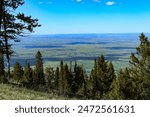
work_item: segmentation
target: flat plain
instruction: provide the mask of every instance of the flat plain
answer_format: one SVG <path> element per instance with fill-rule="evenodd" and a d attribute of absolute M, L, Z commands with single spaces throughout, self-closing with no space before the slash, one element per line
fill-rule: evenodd
<path fill-rule="evenodd" d="M 48 35 L 35 35 L 22 38 L 20 42 L 18 43 L 12 43 L 14 44 L 13 48 L 15 52 L 13 56 L 11 58 L 11 66 L 13 66 L 17 60 L 18 61 L 20 62 L 23 67 L 27 61 L 30 62 L 31 66 L 34 66 L 35 62 L 34 58 L 37 51 L 41 51 L 43 57 L 44 67 L 50 66 L 53 67 L 59 66 L 60 60 L 63 60 L 69 64 L 71 60 L 72 62 L 77 61 L 79 65 L 80 64 L 84 66 L 87 73 L 89 73 L 93 66 L 94 60 L 96 58 L 102 54 L 104 54 L 105 58 L 110 61 L 112 61 L 115 67 L 115 70 L 119 70 L 120 68 L 124 68 L 128 66 L 131 52 L 135 52 L 135 49 L 139 43 L 140 42 L 138 36 L 141 34 L 137 33 L 123 33 L 113 34 L 109 33 L 109 34 L 105 33 L 107 34 L 70 34 Z M 150 33 L 145 35 L 150 36 Z"/>

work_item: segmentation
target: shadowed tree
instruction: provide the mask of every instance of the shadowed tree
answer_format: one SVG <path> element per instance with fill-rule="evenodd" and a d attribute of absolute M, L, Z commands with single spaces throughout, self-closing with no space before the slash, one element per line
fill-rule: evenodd
<path fill-rule="evenodd" d="M 58 81 L 59 89 L 58 87 L 59 91 L 58 94 L 61 95 L 64 93 L 64 86 L 63 85 L 64 79 L 63 75 L 64 77 L 63 73 L 64 75 L 63 62 L 62 60 L 60 63 L 60 68 L 59 79 L 59 83 Z"/>
<path fill-rule="evenodd" d="M 30 87 L 30 86 L 33 82 L 33 72 L 32 68 L 31 68 L 29 63 L 28 62 L 25 66 L 24 71 L 22 83 L 24 86 Z"/>
<path fill-rule="evenodd" d="M 75 96 L 78 91 L 82 86 L 85 80 L 85 72 L 83 66 L 76 65 L 78 64 L 75 62 L 74 71 L 74 75 L 72 83 L 72 88 L 71 86 L 72 92 L 72 94 Z"/>
<path fill-rule="evenodd" d="M 3 42 L 5 54 L 6 54 L 7 72 L 8 76 L 7 74 L 8 81 L 10 78 L 10 55 L 14 52 L 11 49 L 11 47 L 10 40 L 14 40 L 15 42 L 19 42 L 19 36 L 23 36 L 32 32 L 34 28 L 40 26 L 37 19 L 32 19 L 32 17 L 30 16 L 26 16 L 22 13 L 18 13 L 16 9 L 20 6 L 24 4 L 24 0 L 0 0 L 0 40 Z"/>
<path fill-rule="evenodd" d="M 88 83 L 88 77 L 86 76 L 85 75 L 84 80 L 82 84 L 79 88 L 76 94 L 78 98 L 79 97 L 81 99 L 88 99 L 88 89 L 87 91 Z"/>
<path fill-rule="evenodd" d="M 16 81 L 19 85 L 22 80 L 23 78 L 23 71 L 24 73 L 22 66 L 21 67 L 20 63 L 16 62 L 14 66 L 13 73 L 13 80 Z"/>
<path fill-rule="evenodd" d="M 40 52 L 41 51 L 38 51 L 35 57 L 36 61 L 34 72 L 34 82 L 36 86 L 41 85 L 45 85 L 44 71 L 43 64 L 42 56 Z"/>
<path fill-rule="evenodd" d="M 4 52 L 3 49 L 3 45 L 1 41 L 0 42 L 0 79 L 2 75 L 3 77 L 4 73 L 4 63 L 3 56 Z"/>
<path fill-rule="evenodd" d="M 47 67 L 45 70 L 45 75 L 46 83 L 48 87 L 48 89 L 49 87 L 52 92 L 56 91 L 55 90 L 55 72 L 52 67 Z"/>
<path fill-rule="evenodd" d="M 55 89 L 57 94 L 58 94 L 59 88 L 59 82 L 60 74 L 59 76 L 60 70 L 59 72 L 59 67 L 57 67 L 55 71 Z"/>
<path fill-rule="evenodd" d="M 0 39 L 0 82 L 6 83 L 7 81 L 6 77 L 5 76 L 4 63 L 4 52 L 3 45 Z"/>
<path fill-rule="evenodd" d="M 130 75 L 129 69 L 127 68 L 123 69 L 125 70 L 120 70 L 118 74 L 118 77 L 115 79 L 114 80 L 111 87 L 112 89 L 107 96 L 107 99 L 116 99 L 114 100 L 121 99 L 134 99 L 134 96 L 137 96 L 134 94 L 135 90 L 134 92 L 135 88 L 135 85 L 133 81 L 132 82 L 132 77 Z"/>
<path fill-rule="evenodd" d="M 114 78 L 115 78 L 115 74 L 113 66 L 114 65 L 110 62 L 106 61 L 103 55 L 100 56 L 102 57 L 99 57 L 95 60 L 95 64 L 90 76 L 90 79 L 89 79 L 91 86 L 90 88 L 91 92 L 91 96 L 89 96 L 93 99 L 104 99 L 107 94 L 109 91 Z"/>

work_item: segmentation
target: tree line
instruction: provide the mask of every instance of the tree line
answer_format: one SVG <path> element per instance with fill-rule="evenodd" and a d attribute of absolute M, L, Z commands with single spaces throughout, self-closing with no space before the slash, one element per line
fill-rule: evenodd
<path fill-rule="evenodd" d="M 39 50 L 35 56 L 35 66 L 33 69 L 27 61 L 24 69 L 17 61 L 13 68 L 10 74 L 10 78 L 9 82 L 24 87 L 34 90 L 43 91 L 43 92 L 52 93 L 55 95 L 59 95 L 67 97 L 75 97 L 79 99 L 94 99 L 98 100 L 113 99 L 125 99 L 129 100 L 132 99 L 139 100 L 146 99 L 150 99 L 150 43 L 147 37 L 143 33 L 139 36 L 141 44 L 136 48 L 136 53 L 131 53 L 130 60 L 129 62 L 131 66 L 121 70 L 117 73 L 115 71 L 112 62 L 106 60 L 104 56 L 102 55 L 94 60 L 94 66 L 91 71 L 90 75 L 87 75 L 85 70 L 82 65 L 78 65 L 76 61 L 75 61 L 74 65 L 70 64 L 70 65 L 66 64 L 62 61 L 60 61 L 60 65 L 56 68 L 48 67 L 44 70 L 43 63 L 42 55 Z M 0 74 L 1 82 L 8 82 L 8 79 L 5 77 L 7 73 L 4 69 L 2 49 L 0 49 Z"/>

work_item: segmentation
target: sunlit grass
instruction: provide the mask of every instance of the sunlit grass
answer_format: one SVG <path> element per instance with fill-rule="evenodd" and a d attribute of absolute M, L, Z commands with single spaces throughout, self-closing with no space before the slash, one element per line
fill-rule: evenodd
<path fill-rule="evenodd" d="M 59 96 L 47 93 L 39 92 L 31 90 L 24 88 L 19 87 L 8 84 L 9 85 L 5 84 L 0 84 L 0 100 L 50 100 L 55 99 L 53 100 L 59 99 L 59 100 L 63 99 L 67 99 L 68 98 L 59 97 Z"/>

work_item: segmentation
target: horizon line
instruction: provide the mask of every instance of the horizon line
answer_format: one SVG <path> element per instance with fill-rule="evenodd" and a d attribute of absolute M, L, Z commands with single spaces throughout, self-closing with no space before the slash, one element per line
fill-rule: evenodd
<path fill-rule="evenodd" d="M 150 34 L 150 32 L 117 32 L 119 33 L 115 32 L 111 32 L 113 33 L 55 33 L 43 34 L 45 33 L 41 34 L 33 33 L 29 35 L 75 35 L 86 34 L 84 35 L 89 34 L 139 34 L 143 33 L 146 34 Z"/>

